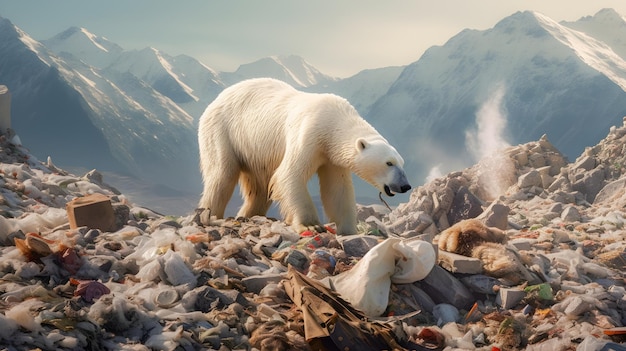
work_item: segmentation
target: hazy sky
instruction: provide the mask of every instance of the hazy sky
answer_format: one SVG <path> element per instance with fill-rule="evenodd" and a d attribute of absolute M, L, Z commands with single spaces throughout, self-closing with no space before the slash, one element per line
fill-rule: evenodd
<path fill-rule="evenodd" d="M 626 1 L 622 0 L 394 0 L 248 0 L 244 1 L 228 0 L 108 0 L 104 1 L 82 0 L 0 0 L 0 16 L 7 18 L 37 40 L 47 39 L 71 26 L 83 27 L 120 45 L 127 50 L 153 46 L 171 55 L 188 54 L 219 71 L 234 71 L 239 65 L 272 55 L 298 54 L 324 73 L 339 77 L 347 77 L 363 69 L 408 64 L 417 60 L 426 49 L 434 45 L 442 45 L 451 37 L 466 28 L 483 30 L 493 27 L 498 21 L 518 11 L 531 10 L 540 12 L 556 20 L 574 21 L 609 6 L 626 16 Z"/>

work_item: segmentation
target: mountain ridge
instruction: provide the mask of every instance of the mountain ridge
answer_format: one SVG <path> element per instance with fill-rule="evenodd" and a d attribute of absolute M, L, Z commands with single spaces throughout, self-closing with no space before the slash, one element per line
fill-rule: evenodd
<path fill-rule="evenodd" d="M 582 52 L 593 58 L 600 57 L 579 43 L 578 48 L 564 39 L 589 38 L 592 48 L 606 50 L 600 41 L 547 20 L 542 14 L 527 11 L 516 13 L 500 21 L 492 28 L 484 31 L 464 30 L 443 45 L 429 48 L 418 61 L 409 64 L 385 94 L 375 102 L 366 117 L 393 142 L 399 141 L 399 151 L 409 159 L 410 172 L 422 180 L 434 166 L 443 165 L 446 172 L 463 167 L 474 158 L 466 144 L 467 134 L 479 129 L 477 113 L 502 89 L 503 98 L 495 109 L 507 126 L 502 132 L 510 144 L 517 144 L 529 140 L 537 140 L 545 133 L 557 147 L 570 157 L 579 154 L 583 148 L 600 139 L 609 127 L 618 123 L 626 113 L 626 96 L 620 82 L 622 78 L 620 65 L 623 60 L 616 55 L 609 57 L 614 59 L 606 70 L 591 66 L 579 56 Z M 602 116 L 590 126 L 586 126 L 586 119 Z M 618 76 L 606 76 L 607 71 Z M 563 33 L 571 36 L 563 39 Z"/>
<path fill-rule="evenodd" d="M 480 110 L 496 111 L 503 126 L 497 137 L 511 144 L 534 140 L 546 134 L 557 147 L 571 157 L 600 139 L 626 112 L 624 89 L 626 79 L 623 43 L 619 34 L 626 30 L 624 18 L 612 10 L 603 10 L 574 22 L 556 22 L 536 12 L 522 11 L 506 17 L 487 30 L 465 29 L 449 39 L 444 45 L 431 47 L 416 61 L 403 66 L 365 70 L 351 77 L 340 79 L 325 75 L 297 55 L 270 56 L 241 66 L 234 72 L 219 72 L 188 55 L 171 56 L 154 47 L 128 51 L 84 28 L 72 27 L 40 43 L 24 34 L 20 42 L 8 41 L 0 45 L 0 52 L 15 50 L 22 52 L 5 69 L 3 76 L 14 80 L 8 84 L 14 96 L 20 136 L 29 140 L 36 153 L 47 152 L 57 140 L 43 134 L 59 128 L 52 120 L 68 113 L 85 125 L 80 150 L 66 153 L 55 152 L 63 166 L 72 161 L 93 165 L 95 160 L 104 160 L 95 167 L 122 171 L 153 183 L 199 192 L 200 184 L 197 160 L 195 125 L 202 112 L 224 87 L 243 79 L 266 76 L 282 79 L 305 91 L 335 93 L 344 97 L 404 155 L 412 183 L 419 184 L 437 165 L 448 171 L 464 167 L 476 157 L 468 141 L 481 141 Z M 64 101 L 59 97 L 43 96 L 42 88 L 50 85 L 68 101 L 63 104 L 74 108 L 64 112 L 50 108 L 35 110 L 33 106 L 44 101 Z M 28 72 L 15 68 L 18 61 L 35 64 L 39 68 Z M 65 125 L 80 125 L 72 119 L 57 119 Z M 167 175 L 161 175 L 156 164 L 166 164 Z M 74 133 L 66 133 L 62 139 L 77 140 Z M 357 186 L 357 197 L 363 193 L 368 185 Z M 0 56 L 0 63 L 7 62 L 10 55 Z M 43 127 L 38 134 L 29 129 Z M 64 147 L 77 147 L 68 141 Z"/>

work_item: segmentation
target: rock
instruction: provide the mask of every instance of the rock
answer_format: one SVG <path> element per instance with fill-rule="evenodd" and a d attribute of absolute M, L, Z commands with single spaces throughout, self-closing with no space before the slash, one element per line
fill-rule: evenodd
<path fill-rule="evenodd" d="M 378 218 L 374 216 L 370 216 L 364 221 L 368 225 L 369 229 L 368 233 L 370 233 L 377 236 L 383 237 L 387 237 L 388 235 L 387 230 L 387 226 Z"/>
<path fill-rule="evenodd" d="M 583 156 L 576 160 L 576 162 L 570 167 L 574 170 L 580 170 L 589 171 L 595 168 L 596 166 L 596 162 L 594 158 L 595 157 L 590 156 L 586 155 L 588 156 Z"/>
<path fill-rule="evenodd" d="M 518 251 L 523 250 L 530 250 L 532 249 L 532 245 L 538 241 L 536 239 L 520 238 L 515 238 L 517 239 L 510 240 L 509 239 L 508 244 L 516 248 Z"/>
<path fill-rule="evenodd" d="M 563 211 L 561 214 L 561 219 L 566 222 L 577 222 L 581 220 L 581 218 L 580 213 L 576 207 L 572 206 L 567 206 Z"/>
<path fill-rule="evenodd" d="M 483 212 L 482 204 L 481 200 L 471 193 L 467 187 L 461 187 L 455 195 L 453 202 L 447 216 L 449 224 L 453 224 L 465 219 L 475 218 Z"/>
<path fill-rule="evenodd" d="M 440 250 L 438 253 L 438 264 L 442 267 L 448 271 L 452 273 L 467 274 L 477 274 L 482 273 L 482 262 L 478 259 L 444 251 Z"/>
<path fill-rule="evenodd" d="M 621 197 L 625 194 L 626 190 L 626 178 L 621 178 L 610 183 L 606 185 L 599 191 L 594 200 L 593 203 L 598 204 L 608 201 L 613 198 L 617 198 Z"/>
<path fill-rule="evenodd" d="M 383 220 L 381 219 L 390 212 L 385 206 L 379 205 L 374 204 L 366 206 L 357 204 L 357 221 L 364 222 L 369 217 L 373 216 L 379 220 Z"/>
<path fill-rule="evenodd" d="M 519 177 L 518 182 L 518 186 L 523 189 L 526 188 L 530 188 L 534 186 L 540 187 L 543 185 L 541 176 L 539 172 L 534 169 Z"/>
<path fill-rule="evenodd" d="M 475 274 L 466 276 L 460 279 L 462 283 L 468 287 L 472 291 L 476 293 L 483 294 L 495 295 L 500 288 L 501 282 L 496 279 L 492 277 L 481 274 Z"/>
<path fill-rule="evenodd" d="M 490 227 L 494 227 L 505 231 L 508 227 L 508 215 L 510 211 L 510 207 L 498 202 L 494 202 L 477 217 L 477 219 L 482 221 L 486 226 Z"/>
<path fill-rule="evenodd" d="M 344 236 L 338 239 L 342 246 L 345 252 L 348 257 L 362 257 L 371 249 L 379 243 L 379 238 L 374 236 L 368 235 L 353 235 L 349 236 Z"/>
<path fill-rule="evenodd" d="M 420 233 L 427 228 L 434 222 L 431 216 L 423 212 L 422 211 L 411 213 L 403 217 L 388 225 L 387 228 L 391 233 L 394 233 L 399 235 L 405 232 L 410 231 L 414 231 Z"/>
<path fill-rule="evenodd" d="M 526 296 L 526 292 L 524 290 L 517 288 L 500 288 L 497 295 L 495 302 L 503 308 L 506 309 L 510 309 L 514 307 L 520 303 L 524 298 Z"/>
<path fill-rule="evenodd" d="M 309 259 L 306 254 L 302 252 L 299 250 L 292 250 L 288 255 L 285 261 L 286 265 L 292 265 L 296 268 L 301 271 L 303 271 L 307 268 L 308 268 L 309 263 Z"/>
<path fill-rule="evenodd" d="M 427 277 L 420 281 L 415 283 L 419 287 L 423 290 L 437 303 L 446 303 L 454 306 L 459 309 L 469 309 L 474 302 L 474 298 L 469 290 L 457 279 L 451 274 L 444 269 L 436 265 L 430 272 Z"/>
<path fill-rule="evenodd" d="M 605 183 L 604 178 L 604 170 L 600 168 L 596 168 L 596 169 L 584 174 L 582 178 L 572 183 L 572 189 L 580 192 L 584 194 L 586 200 L 590 203 L 594 202 L 596 196 L 604 186 Z"/>
<path fill-rule="evenodd" d="M 531 167 L 536 168 L 540 168 L 546 166 L 546 161 L 544 156 L 540 153 L 532 153 L 529 157 L 529 163 Z"/>
<path fill-rule="evenodd" d="M 261 274 L 243 278 L 241 281 L 246 288 L 246 291 L 254 293 L 259 294 L 263 288 L 272 283 L 278 283 L 284 278 L 284 274 L 280 273 L 281 274 Z"/>

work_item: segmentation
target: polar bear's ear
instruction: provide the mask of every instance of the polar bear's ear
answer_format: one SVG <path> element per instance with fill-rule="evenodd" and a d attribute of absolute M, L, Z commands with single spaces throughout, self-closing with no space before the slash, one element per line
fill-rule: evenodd
<path fill-rule="evenodd" d="M 369 146 L 369 143 L 363 138 L 358 138 L 356 142 L 356 147 L 358 151 L 362 151 Z"/>

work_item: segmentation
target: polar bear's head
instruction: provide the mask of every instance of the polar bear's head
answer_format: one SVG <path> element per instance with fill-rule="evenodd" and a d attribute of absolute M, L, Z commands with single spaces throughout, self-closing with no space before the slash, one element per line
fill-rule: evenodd
<path fill-rule="evenodd" d="M 381 138 L 370 140 L 363 138 L 357 138 L 356 145 L 357 152 L 354 161 L 355 167 L 354 171 L 358 176 L 389 196 L 393 196 L 397 193 L 404 193 L 412 188 L 408 181 L 403 167 L 404 161 L 396 149 L 385 140 Z"/>

